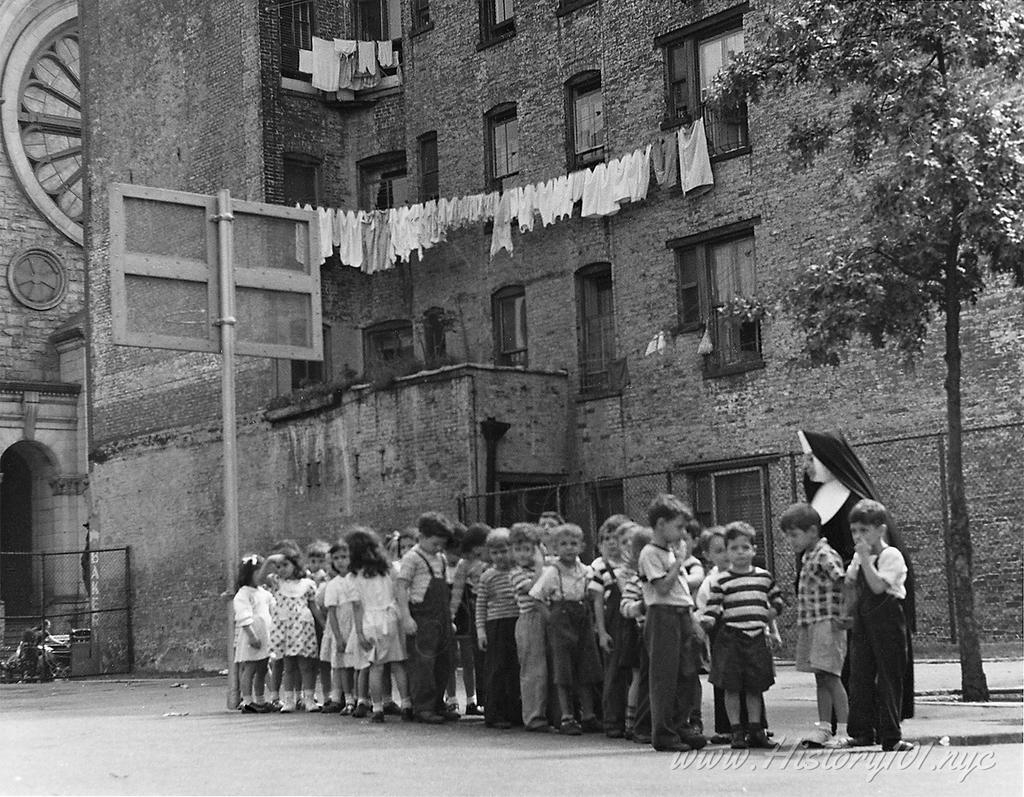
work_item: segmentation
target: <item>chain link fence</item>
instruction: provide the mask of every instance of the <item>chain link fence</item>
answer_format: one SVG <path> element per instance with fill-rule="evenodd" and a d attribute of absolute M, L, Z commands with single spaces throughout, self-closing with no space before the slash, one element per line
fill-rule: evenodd
<path fill-rule="evenodd" d="M 70 669 L 71 676 L 131 672 L 132 658 L 130 587 L 130 557 L 128 547 L 69 552 L 0 552 L 0 577 L 4 586 L 5 601 L 3 615 L 0 619 L 1 659 L 6 660 L 12 656 L 27 630 L 42 627 L 48 620 L 51 634 L 59 643 L 54 652 Z"/>
<path fill-rule="evenodd" d="M 535 521 L 543 511 L 554 511 L 585 529 L 587 556 L 594 556 L 596 530 L 605 518 L 619 511 L 643 523 L 649 501 L 659 492 L 672 492 L 690 501 L 704 526 L 738 520 L 750 522 L 760 534 L 759 562 L 772 571 L 791 604 L 796 574 L 795 557 L 775 521 L 787 504 L 803 499 L 801 451 L 787 451 L 716 462 L 684 463 L 668 471 L 628 475 L 618 478 L 545 485 L 459 498 L 458 512 L 463 524 L 479 521 L 504 527 L 518 521 Z M 1021 639 L 1024 574 L 1020 530 L 1024 525 L 1024 493 L 1015 456 L 1024 449 L 1024 424 L 1007 424 L 963 431 L 963 460 L 974 557 L 975 609 L 983 641 L 1008 641 Z M 945 538 L 949 522 L 948 482 L 945 459 L 948 442 L 944 432 L 856 443 L 856 450 L 895 519 L 915 569 L 918 636 L 922 643 L 950 644 L 956 641 L 954 602 L 946 559 Z M 796 638 L 791 623 L 783 622 L 781 629 L 788 648 Z"/>

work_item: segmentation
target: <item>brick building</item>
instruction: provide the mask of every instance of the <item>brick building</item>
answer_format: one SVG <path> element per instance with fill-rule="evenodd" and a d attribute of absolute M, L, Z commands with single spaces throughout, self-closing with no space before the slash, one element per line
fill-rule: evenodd
<path fill-rule="evenodd" d="M 446 241 L 391 270 L 369 275 L 329 258 L 322 269 L 326 355 L 323 363 L 247 359 L 238 366 L 242 545 L 264 547 L 275 537 L 329 537 L 348 520 L 394 529 L 428 506 L 456 512 L 458 497 L 556 482 L 587 482 L 587 501 L 569 508 L 586 525 L 616 507 L 634 511 L 667 482 L 692 499 L 705 521 L 748 518 L 763 534 L 796 489 L 790 458 L 797 428 L 843 428 L 855 443 L 935 434 L 945 425 L 940 342 L 935 339 L 911 371 L 887 354 L 863 349 L 837 369 L 811 368 L 786 317 L 735 318 L 718 309 L 732 298 L 766 295 L 821 254 L 850 212 L 843 177 L 826 159 L 805 173 L 788 170 L 782 123 L 794 107 L 826 99 L 802 93 L 750 108 L 748 118 L 706 119 L 715 184 L 697 198 L 660 184 L 612 217 L 572 219 L 514 235 L 514 252 L 489 256 L 491 233 L 483 223 L 450 232 Z M 701 112 L 702 91 L 714 73 L 763 21 L 763 2 L 488 0 L 325 0 L 221 4 L 180 2 L 170 14 L 127 0 L 81 0 L 86 76 L 87 171 L 91 190 L 86 223 L 90 310 L 92 523 L 104 544 L 134 547 L 136 662 L 145 667 L 211 667 L 223 657 L 217 637 L 221 574 L 217 358 L 114 347 L 110 335 L 106 184 L 115 181 L 208 193 L 224 186 L 240 198 L 341 208 L 371 208 L 535 183 L 635 150 Z M 969 453 L 979 514 L 979 568 L 985 581 L 985 552 L 1024 515 L 1020 502 L 1000 503 L 998 447 L 1020 444 L 1022 327 L 1019 294 L 999 285 L 965 316 L 965 424 L 991 429 Z M 402 66 L 371 87 L 327 93 L 314 89 L 298 59 L 315 37 L 393 42 Z M 934 549 L 942 531 L 941 497 L 933 479 L 905 509 L 918 551 Z M 918 443 L 904 440 L 866 457 L 884 484 L 912 484 L 898 471 L 919 465 Z M 1020 581 L 1009 592 L 993 593 L 985 633 L 999 637 L 1020 625 Z M 927 570 L 936 607 L 933 635 L 948 634 L 942 555 Z M 767 533 L 763 547 L 782 572 L 791 565 Z M 483 500 L 462 504 L 483 515 L 510 505 Z M 337 388 L 295 393 L 312 382 Z M 697 351 L 707 328 L 711 354 Z M 662 349 L 646 354 L 661 332 Z"/>
<path fill-rule="evenodd" d="M 0 176 L 0 262 L 4 275 L 0 308 L 0 571 L 0 630 L 9 616 L 12 633 L 20 633 L 21 616 L 38 617 L 41 612 L 60 617 L 60 625 L 78 621 L 86 598 L 77 563 L 68 579 L 57 558 L 26 555 L 81 550 L 86 534 L 88 477 L 85 387 L 84 254 L 82 247 L 83 190 L 80 103 L 81 87 L 76 4 L 70 0 L 0 0 L 0 78 L 2 82 Z"/>

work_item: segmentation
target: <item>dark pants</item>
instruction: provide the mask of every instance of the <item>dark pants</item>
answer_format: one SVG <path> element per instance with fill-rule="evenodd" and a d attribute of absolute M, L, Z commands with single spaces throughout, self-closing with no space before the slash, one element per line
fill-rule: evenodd
<path fill-rule="evenodd" d="M 507 722 L 514 725 L 522 725 L 522 708 L 520 694 L 518 654 L 515 637 L 516 617 L 486 621 L 487 649 L 485 657 L 486 685 L 485 722 L 489 725 L 500 722 Z"/>
<path fill-rule="evenodd" d="M 446 609 L 443 614 L 412 605 L 409 612 L 417 624 L 417 632 L 407 637 L 407 660 L 409 687 L 414 711 L 440 713 L 444 712 L 444 697 L 449 675 L 451 671 L 454 642 L 450 619 Z"/>
<path fill-rule="evenodd" d="M 606 630 L 612 638 L 612 648 L 606 657 L 604 665 L 604 675 L 601 704 L 603 725 L 606 731 L 624 731 L 629 688 L 632 678 L 632 661 L 635 657 L 631 648 L 638 644 L 635 620 L 620 617 L 616 608 L 616 613 L 605 613 Z"/>
<path fill-rule="evenodd" d="M 648 606 L 645 634 L 649 658 L 652 745 L 657 748 L 675 745 L 682 741 L 681 735 L 692 732 L 688 725 L 694 692 L 693 679 L 697 677 L 697 667 L 693 657 L 693 629 L 690 607 L 655 605 Z"/>
<path fill-rule="evenodd" d="M 651 736 L 650 686 L 650 675 L 649 658 L 646 647 L 642 645 L 640 650 L 639 673 L 636 712 L 634 723 L 634 736 Z"/>
<path fill-rule="evenodd" d="M 854 737 L 873 737 L 877 728 L 877 739 L 883 746 L 897 742 L 902 738 L 900 725 L 903 705 L 903 689 L 908 660 L 906 625 L 902 608 L 898 600 L 889 595 L 862 595 L 855 610 L 850 651 L 850 707 L 848 727 L 849 734 Z"/>

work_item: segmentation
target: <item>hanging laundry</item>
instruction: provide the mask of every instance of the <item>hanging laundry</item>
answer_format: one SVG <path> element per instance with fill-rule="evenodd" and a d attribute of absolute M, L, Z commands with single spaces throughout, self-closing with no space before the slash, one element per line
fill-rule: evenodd
<path fill-rule="evenodd" d="M 635 153 L 636 169 L 635 179 L 633 185 L 630 200 L 634 202 L 646 200 L 650 185 L 651 171 L 651 159 L 652 145 L 649 144 L 644 150 L 639 150 Z"/>
<path fill-rule="evenodd" d="M 334 211 L 330 209 L 317 208 L 318 223 L 318 234 L 321 260 L 325 260 L 331 256 L 333 252 L 333 235 Z"/>
<path fill-rule="evenodd" d="M 520 233 L 532 231 L 534 222 L 534 216 L 536 196 L 536 185 L 530 184 L 521 188 L 517 218 Z"/>
<path fill-rule="evenodd" d="M 348 212 L 344 214 L 340 211 L 336 211 L 336 216 L 340 221 L 340 230 L 339 257 L 342 263 L 348 266 L 358 268 L 362 266 L 364 254 L 363 243 L 363 227 L 368 223 L 365 211 Z"/>
<path fill-rule="evenodd" d="M 683 191 L 689 195 L 697 196 L 710 190 L 714 183 L 714 179 L 707 147 L 707 142 L 703 119 L 699 117 L 689 129 L 680 128 L 678 132 L 679 164 Z"/>
<path fill-rule="evenodd" d="M 585 169 L 576 171 L 568 175 L 570 201 L 572 205 L 582 200 L 587 180 L 592 171 Z"/>
<path fill-rule="evenodd" d="M 549 226 L 554 223 L 554 219 L 556 210 L 555 203 L 555 179 L 548 179 L 550 180 L 536 186 L 535 201 L 536 210 L 540 215 L 542 226 Z"/>
<path fill-rule="evenodd" d="M 512 200 L 512 191 L 501 194 L 494 213 L 492 235 L 490 250 L 491 259 L 503 248 L 512 254 L 514 247 L 511 236 Z"/>
<path fill-rule="evenodd" d="M 299 71 L 311 74 L 311 83 L 314 88 L 324 91 L 337 91 L 339 78 L 340 61 L 335 49 L 333 40 L 322 39 L 314 36 L 311 40 L 311 50 L 299 50 Z"/>
<path fill-rule="evenodd" d="M 369 223 L 363 226 L 363 239 L 364 255 L 362 269 L 365 273 L 370 274 L 392 268 L 394 264 L 394 255 L 391 244 L 391 228 L 389 214 L 384 211 L 376 210 L 369 213 Z"/>
<path fill-rule="evenodd" d="M 679 174 L 678 163 L 679 151 L 676 133 L 666 133 L 659 136 L 654 142 L 651 149 L 651 163 L 655 178 L 661 188 L 679 185 Z"/>
<path fill-rule="evenodd" d="M 380 67 L 385 69 L 390 68 L 396 65 L 396 53 L 394 52 L 392 40 L 380 41 L 376 43 L 376 49 L 378 62 Z"/>
<path fill-rule="evenodd" d="M 607 186 L 605 191 L 606 203 L 604 207 L 607 215 L 616 213 L 620 208 L 620 202 L 629 200 L 632 193 L 631 188 L 628 184 L 627 168 L 631 156 L 620 157 L 607 162 L 606 179 Z"/>
<path fill-rule="evenodd" d="M 338 90 L 348 90 L 352 88 L 353 80 L 356 70 L 356 64 L 357 42 L 353 40 L 334 39 L 334 48 L 339 60 L 339 71 Z"/>
<path fill-rule="evenodd" d="M 667 337 L 665 331 L 661 330 L 648 342 L 643 356 L 647 357 L 655 354 L 659 354 L 663 353 L 667 345 Z"/>
<path fill-rule="evenodd" d="M 582 194 L 581 217 L 588 217 L 602 215 L 603 194 L 607 189 L 607 165 L 603 162 L 596 165 L 592 171 L 587 171 Z"/>
<path fill-rule="evenodd" d="M 551 203 L 553 214 L 550 222 L 545 221 L 545 226 L 561 219 L 571 217 L 574 203 L 572 197 L 572 192 L 569 175 L 562 175 L 554 180 Z"/>
<path fill-rule="evenodd" d="M 705 326 L 704 332 L 698 346 L 697 351 L 698 355 L 705 356 L 712 354 L 714 351 L 714 346 L 711 338 L 709 326 Z"/>

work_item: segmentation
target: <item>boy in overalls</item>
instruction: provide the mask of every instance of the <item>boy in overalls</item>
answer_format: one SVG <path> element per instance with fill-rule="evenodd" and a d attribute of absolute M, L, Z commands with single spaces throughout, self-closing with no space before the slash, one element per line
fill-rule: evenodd
<path fill-rule="evenodd" d="M 544 604 L 549 616 L 547 630 L 553 675 L 561 710 L 559 732 L 565 735 L 580 735 L 583 731 L 594 732 L 603 730 L 601 724 L 594 715 L 593 686 L 602 681 L 602 673 L 591 614 L 586 599 L 587 585 L 591 578 L 590 569 L 578 560 L 584 537 L 581 528 L 572 524 L 563 524 L 552 531 L 551 540 L 557 558 L 554 564 L 546 567 L 528 594 Z M 581 724 L 574 719 L 574 697 L 579 701 Z"/>
<path fill-rule="evenodd" d="M 419 542 L 402 557 L 396 587 L 397 599 L 402 627 L 407 635 L 408 675 L 415 720 L 430 724 L 459 720 L 459 712 L 446 710 L 444 699 L 446 686 L 452 665 L 454 639 L 450 613 L 450 593 L 446 575 L 445 546 L 453 533 L 452 524 L 444 515 L 436 512 L 427 512 L 418 517 Z"/>
<path fill-rule="evenodd" d="M 872 743 L 875 729 L 883 751 L 904 751 L 913 749 L 915 745 L 902 740 L 900 723 L 903 715 L 903 686 L 909 659 L 907 624 L 903 604 L 907 596 L 906 584 L 908 568 L 902 552 L 887 542 L 887 510 L 881 503 L 863 498 L 850 511 L 850 526 L 856 550 L 846 573 L 847 586 L 856 589 L 850 652 L 850 700 L 848 730 L 851 745 L 858 746 Z"/>

